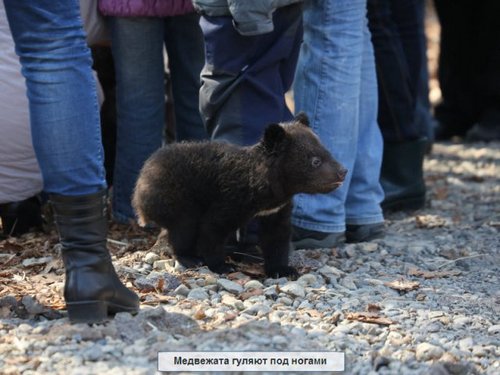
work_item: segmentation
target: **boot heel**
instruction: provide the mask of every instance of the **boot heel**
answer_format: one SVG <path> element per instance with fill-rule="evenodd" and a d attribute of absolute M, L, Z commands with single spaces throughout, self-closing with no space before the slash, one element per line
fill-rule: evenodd
<path fill-rule="evenodd" d="M 69 319 L 72 323 L 97 323 L 105 321 L 108 319 L 108 312 L 107 303 L 103 301 L 91 301 L 87 302 L 70 302 L 66 304 L 68 313 Z"/>

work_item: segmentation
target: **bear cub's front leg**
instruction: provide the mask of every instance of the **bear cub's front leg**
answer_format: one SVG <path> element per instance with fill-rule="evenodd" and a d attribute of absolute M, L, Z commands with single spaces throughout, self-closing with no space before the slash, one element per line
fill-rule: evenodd
<path fill-rule="evenodd" d="M 291 232 L 291 225 L 290 221 L 292 205 L 290 201 L 277 212 L 269 215 L 260 216 L 259 235 L 259 241 L 264 257 L 264 264 L 266 275 L 273 278 L 286 277 L 290 277 L 294 278 L 298 277 L 298 273 L 296 269 L 288 265 L 289 259 Z"/>

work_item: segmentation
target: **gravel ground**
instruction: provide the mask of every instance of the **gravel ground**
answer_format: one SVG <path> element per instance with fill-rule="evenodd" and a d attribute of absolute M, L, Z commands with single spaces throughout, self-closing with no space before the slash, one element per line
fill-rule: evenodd
<path fill-rule="evenodd" d="M 161 244 L 118 257 L 114 260 L 120 275 L 128 279 L 131 287 L 143 292 L 141 310 L 138 315 L 120 314 L 106 324 L 90 326 L 85 324 L 70 325 L 63 311 L 49 311 L 28 295 L 20 301 L 8 296 L 0 299 L 0 373 L 5 374 L 97 374 L 150 374 L 156 372 L 158 351 L 309 351 L 332 350 L 346 352 L 346 374 L 500 374 L 500 250 L 498 233 L 500 225 L 499 182 L 500 144 L 491 144 L 435 144 L 425 163 L 426 180 L 429 188 L 427 208 L 410 214 L 397 213 L 387 216 L 387 236 L 381 240 L 329 249 L 295 251 L 292 261 L 302 271 L 299 280 L 264 279 L 258 266 L 248 266 L 224 278 L 205 269 L 183 271 L 163 252 Z M 59 276 L 53 290 L 60 294 L 62 283 L 61 271 L 49 271 Z M 14 307 L 23 304 L 25 312 L 24 316 Z M 127 243 L 125 236 L 116 243 Z"/>

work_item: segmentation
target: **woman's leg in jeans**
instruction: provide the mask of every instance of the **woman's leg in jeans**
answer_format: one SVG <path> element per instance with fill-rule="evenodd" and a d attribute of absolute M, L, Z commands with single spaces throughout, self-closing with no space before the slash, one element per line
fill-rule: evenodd
<path fill-rule="evenodd" d="M 91 73 L 91 56 L 86 44 L 77 1 L 56 2 L 49 0 L 35 2 L 24 0 L 5 0 L 5 5 L 17 51 L 20 57 L 27 85 L 30 109 L 33 143 L 44 181 L 44 190 L 49 193 L 65 195 L 78 195 L 94 193 L 106 187 L 97 97 L 95 81 Z"/>
<path fill-rule="evenodd" d="M 208 135 L 202 121 L 199 111 L 199 102 L 200 76 L 201 70 L 204 64 L 204 47 L 203 36 L 199 23 L 199 15 L 193 13 L 185 15 L 165 18 L 165 33 L 164 37 L 171 71 L 172 86 L 176 121 L 176 141 L 189 140 L 198 140 L 207 139 Z"/>
<path fill-rule="evenodd" d="M 385 196 L 379 180 L 382 158 L 383 143 L 382 136 L 377 121 L 378 98 L 373 46 L 367 24 L 366 22 L 363 28 L 363 45 L 361 75 L 361 83 L 359 99 L 359 130 L 357 142 L 355 161 L 345 207 L 346 211 L 346 225 L 360 225 L 380 223 L 384 221 L 380 204 Z"/>
<path fill-rule="evenodd" d="M 9 0 L 4 2 L 27 84 L 35 151 L 39 160 L 45 184 L 45 190 L 49 192 L 62 247 L 62 255 L 66 271 L 64 293 L 69 319 L 73 322 L 99 322 L 107 319 L 109 313 L 136 312 L 140 306 L 138 296 L 123 285 L 115 272 L 106 246 L 107 224 L 107 208 L 101 137 L 95 83 L 91 73 L 90 51 L 86 45 L 77 1 L 56 2 L 51 0 L 33 2 L 25 0 Z"/>
<path fill-rule="evenodd" d="M 117 84 L 116 88 L 117 106 L 117 140 L 112 203 L 114 219 L 119 222 L 127 222 L 135 217 L 131 204 L 131 198 L 139 172 L 147 158 L 162 145 L 162 138 L 164 125 L 165 97 L 163 53 L 163 20 L 159 18 L 112 18 L 110 22 L 112 35 L 112 49 L 115 65 Z"/>
<path fill-rule="evenodd" d="M 359 173 L 366 173 L 363 179 L 367 181 L 378 180 L 378 171 L 362 170 L 358 172 L 358 159 L 360 115 L 360 97 L 364 39 L 364 26 L 366 22 L 366 0 L 315 0 L 304 3 L 304 42 L 299 59 L 294 86 L 295 104 L 296 111 L 304 111 L 310 116 L 311 126 L 334 157 L 349 171 L 342 187 L 332 193 L 320 195 L 311 195 L 301 194 L 296 196 L 292 222 L 296 226 L 310 230 L 329 233 L 345 232 L 345 202 L 352 183 L 362 183 Z M 372 216 L 373 206 L 379 203 L 374 201 L 358 208 L 360 217 Z M 373 153 L 382 153 L 379 148 Z M 366 158 L 373 157 L 369 153 Z M 359 177 L 353 181 L 354 176 Z"/>

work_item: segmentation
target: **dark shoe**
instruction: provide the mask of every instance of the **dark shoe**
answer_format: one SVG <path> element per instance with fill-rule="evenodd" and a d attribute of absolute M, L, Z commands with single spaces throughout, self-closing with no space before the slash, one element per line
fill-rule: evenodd
<path fill-rule="evenodd" d="M 3 234 L 6 236 L 18 236 L 28 232 L 32 228 L 42 229 L 41 203 L 38 195 L 25 200 L 17 202 L 13 202 L 0 205 L 0 216 L 2 220 L 2 224 Z"/>
<path fill-rule="evenodd" d="M 71 196 L 51 195 L 50 200 L 53 206 L 56 223 L 59 232 L 64 264 L 66 269 L 66 279 L 64 293 L 70 322 L 85 322 L 90 323 L 101 322 L 107 319 L 108 315 L 120 312 L 137 312 L 139 308 L 139 299 L 137 295 L 122 284 L 118 277 L 112 264 L 110 255 L 106 247 L 107 235 L 106 192 L 102 191 L 94 194 L 81 196 Z"/>
<path fill-rule="evenodd" d="M 495 124 L 480 122 L 477 123 L 467 132 L 465 140 L 468 142 L 485 142 L 500 141 L 500 123 Z"/>
<path fill-rule="evenodd" d="M 423 176 L 423 162 L 427 144 L 426 138 L 422 138 L 414 141 L 394 142 L 385 142 L 384 147 L 383 158 L 380 181 L 385 194 L 384 200 L 382 203 L 382 208 L 388 211 L 411 210 L 416 210 L 422 208 L 425 204 L 425 200 L 426 188 Z"/>
<path fill-rule="evenodd" d="M 366 242 L 383 237 L 385 233 L 384 227 L 384 223 L 374 223 L 376 224 L 354 225 L 347 225 L 345 234 L 346 238 L 346 243 L 353 243 Z"/>
<path fill-rule="evenodd" d="M 332 248 L 340 245 L 345 242 L 345 237 L 344 232 L 336 233 L 328 233 L 315 231 L 302 228 L 297 226 L 292 226 L 292 244 L 295 249 L 305 249 L 328 248 Z"/>

